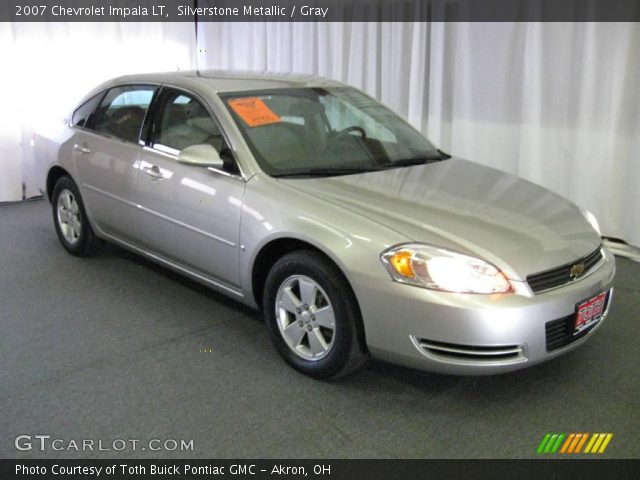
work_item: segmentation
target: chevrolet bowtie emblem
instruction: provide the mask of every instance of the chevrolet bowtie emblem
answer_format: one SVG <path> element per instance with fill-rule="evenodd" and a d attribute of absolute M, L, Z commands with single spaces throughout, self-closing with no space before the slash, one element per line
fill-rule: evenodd
<path fill-rule="evenodd" d="M 572 266 L 570 271 L 570 275 L 571 279 L 576 279 L 578 278 L 584 273 L 585 267 L 584 263 L 577 263 Z"/>

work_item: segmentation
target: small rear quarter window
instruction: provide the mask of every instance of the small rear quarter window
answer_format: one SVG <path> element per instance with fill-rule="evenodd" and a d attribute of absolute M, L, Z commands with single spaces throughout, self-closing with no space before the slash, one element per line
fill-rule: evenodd
<path fill-rule="evenodd" d="M 93 113 L 103 93 L 101 92 L 85 102 L 74 111 L 72 118 L 72 126 L 77 127 L 85 127 L 89 125 L 89 121 L 90 117 Z"/>

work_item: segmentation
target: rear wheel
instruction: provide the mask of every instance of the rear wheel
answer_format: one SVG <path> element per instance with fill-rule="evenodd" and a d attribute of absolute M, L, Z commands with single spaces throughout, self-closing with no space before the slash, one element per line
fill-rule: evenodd
<path fill-rule="evenodd" d="M 342 376 L 357 370 L 366 360 L 364 344 L 361 333 L 361 320 L 358 306 L 350 287 L 339 269 L 323 255 L 313 251 L 297 251 L 284 256 L 276 262 L 267 276 L 263 301 L 263 309 L 270 336 L 279 353 L 296 370 L 317 378 L 328 378 Z"/>
<path fill-rule="evenodd" d="M 56 183 L 52 193 L 52 206 L 54 223 L 58 237 L 64 248 L 71 254 L 82 256 L 90 254 L 93 250 L 97 242 L 86 215 L 84 204 L 77 187 L 71 178 L 63 175 Z"/>

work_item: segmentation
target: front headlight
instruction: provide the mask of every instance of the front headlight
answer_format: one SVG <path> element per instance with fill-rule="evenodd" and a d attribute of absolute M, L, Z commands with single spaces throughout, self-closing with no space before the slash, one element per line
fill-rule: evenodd
<path fill-rule="evenodd" d="M 479 293 L 486 294 L 511 292 L 511 286 L 503 273 L 492 265 L 480 259 L 450 251 L 445 249 L 422 244 L 404 244 L 392 247 L 384 251 L 380 258 L 394 280 L 399 282 L 436 290 L 461 293 Z"/>

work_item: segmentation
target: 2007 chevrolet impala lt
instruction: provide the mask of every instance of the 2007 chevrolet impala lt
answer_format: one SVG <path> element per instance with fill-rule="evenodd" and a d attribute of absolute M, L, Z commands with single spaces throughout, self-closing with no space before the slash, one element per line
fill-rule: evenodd
<path fill-rule="evenodd" d="M 35 151 L 42 173 L 42 189 L 51 201 L 55 228 L 63 247 L 73 254 L 88 255 L 98 238 L 117 243 L 262 311 L 273 343 L 283 358 L 295 369 L 316 377 L 334 377 L 356 370 L 369 355 L 402 365 L 449 374 L 491 374 L 518 369 L 556 357 L 584 343 L 602 323 L 611 305 L 615 267 L 613 255 L 603 247 L 595 218 L 554 193 L 509 174 L 444 154 L 395 114 L 360 91 L 336 82 L 309 76 L 236 74 L 212 72 L 182 72 L 127 76 L 108 81 L 88 94 L 56 134 L 36 136 Z"/>

